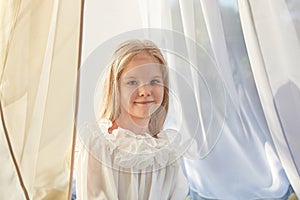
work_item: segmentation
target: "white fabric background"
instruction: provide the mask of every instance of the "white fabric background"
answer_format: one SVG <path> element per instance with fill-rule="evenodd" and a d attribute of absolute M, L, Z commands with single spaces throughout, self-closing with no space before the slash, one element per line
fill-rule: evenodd
<path fill-rule="evenodd" d="M 263 2 L 254 1 L 239 1 L 239 5 L 241 12 L 242 26 L 243 24 L 245 39 L 253 72 L 265 115 L 267 120 L 270 131 L 281 160 L 291 183 L 297 195 L 300 196 L 300 147 L 299 143 L 300 139 L 299 133 L 300 127 L 299 121 L 300 117 L 300 67 L 300 23 L 299 25 L 300 17 L 300 2 L 292 0 L 271 2 L 267 1 Z"/>
<path fill-rule="evenodd" d="M 261 5 L 261 1 L 218 1 L 214 0 L 184 1 L 145 1 L 141 0 L 144 23 L 149 27 L 164 28 L 179 31 L 203 46 L 216 62 L 226 89 L 226 116 L 223 130 L 216 144 L 205 158 L 199 161 L 185 160 L 185 167 L 193 190 L 201 196 L 212 199 L 247 199 L 274 198 L 282 196 L 286 192 L 288 184 L 285 171 L 297 194 L 299 181 L 299 176 L 297 172 L 298 148 L 299 139 L 295 132 L 299 131 L 297 122 L 298 117 L 299 93 L 295 86 L 300 79 L 298 73 L 299 57 L 298 53 L 299 38 L 297 29 L 299 8 L 296 1 L 268 1 Z M 275 92 L 280 85 L 279 80 L 288 85 L 282 92 L 281 97 L 276 97 Z M 290 95 L 289 101 L 282 97 L 288 94 Z M 200 96 L 200 104 L 206 101 Z M 189 55 L 188 59 L 193 60 L 193 56 Z M 218 124 L 218 117 L 213 123 Z M 240 15 L 242 19 L 242 28 L 240 22 Z M 199 94 L 195 90 L 195 97 Z M 293 80 L 292 84 L 287 80 Z"/>
<path fill-rule="evenodd" d="M 89 30 L 85 33 L 83 59 L 87 56 L 96 46 L 113 35 L 140 27 L 147 27 L 168 29 L 180 32 L 203 46 L 216 63 L 226 90 L 226 120 L 222 132 L 206 156 L 199 161 L 186 161 L 185 166 L 191 181 L 192 188 L 203 196 L 224 199 L 247 199 L 265 197 L 274 190 L 281 194 L 286 188 L 285 182 L 277 182 L 285 179 L 285 175 L 281 170 L 281 162 L 290 182 L 299 197 L 299 126 L 300 96 L 299 39 L 300 35 L 299 26 L 299 2 L 295 0 L 260 1 L 256 0 L 240 0 L 236 2 L 223 0 L 167 1 L 152 1 L 140 0 L 139 4 L 136 2 L 120 10 L 116 9 L 113 2 L 103 7 L 91 6 L 93 12 L 85 11 L 88 15 L 99 11 L 97 15 L 86 16 L 84 30 Z M 4 199 L 22 199 L 26 198 L 39 199 L 66 199 L 69 191 L 71 148 L 73 139 L 74 102 L 79 44 L 80 1 L 22 1 L 1 1 L 0 59 L 2 124 L 0 145 L 1 159 L 0 197 Z M 218 126 L 222 121 L 224 112 L 220 112 L 214 121 Z M 192 61 L 196 61 L 191 49 L 187 44 L 187 55 Z M 215 101 L 216 112 L 225 104 Z M 206 110 L 200 105 L 197 112 L 203 112 Z M 206 99 L 199 97 L 198 104 Z M 110 19 L 115 19 L 114 23 L 109 24 Z M 198 88 L 195 80 L 194 88 Z M 195 91 L 196 96 L 201 93 Z"/>

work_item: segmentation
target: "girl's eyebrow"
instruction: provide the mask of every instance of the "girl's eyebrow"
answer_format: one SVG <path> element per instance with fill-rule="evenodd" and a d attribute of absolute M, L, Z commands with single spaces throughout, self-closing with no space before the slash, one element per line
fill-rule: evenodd
<path fill-rule="evenodd" d="M 162 75 L 156 75 L 151 78 L 162 78 Z"/>
<path fill-rule="evenodd" d="M 137 77 L 133 76 L 127 76 L 129 77 L 125 76 L 124 79 L 135 79 Z"/>

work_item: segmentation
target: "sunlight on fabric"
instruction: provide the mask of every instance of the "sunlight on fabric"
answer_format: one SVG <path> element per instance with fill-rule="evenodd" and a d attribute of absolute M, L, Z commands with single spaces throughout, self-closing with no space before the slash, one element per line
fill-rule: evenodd
<path fill-rule="evenodd" d="M 160 7 L 165 8 L 163 13 L 168 13 L 158 22 L 150 17 L 156 12 L 151 6 L 141 12 L 148 12 L 147 26 L 152 27 L 161 24 L 168 24 L 167 27 L 179 32 L 192 39 L 200 46 L 204 48 L 215 62 L 220 75 L 219 80 L 223 81 L 225 89 L 225 100 L 221 98 L 216 99 L 213 112 L 209 108 L 208 104 L 204 103 L 209 100 L 202 94 L 195 91 L 193 96 L 197 96 L 197 102 L 202 107 L 196 111 L 205 119 L 210 111 L 216 117 L 212 122 L 218 124 L 224 119 L 223 128 L 215 143 L 211 143 L 208 153 L 200 160 L 185 160 L 184 164 L 191 187 L 192 195 L 194 191 L 195 198 L 221 199 L 248 199 L 275 198 L 286 195 L 289 185 L 289 181 L 284 173 L 289 169 L 282 167 L 282 160 L 277 156 L 278 147 L 273 145 L 273 131 L 269 131 L 269 124 L 265 118 L 266 110 L 261 105 L 261 94 L 268 93 L 268 87 L 257 91 L 256 86 L 260 85 L 256 78 L 257 74 L 253 72 L 254 62 L 250 64 L 247 52 L 250 48 L 245 45 L 243 32 L 249 30 L 241 26 L 239 12 L 246 12 L 239 8 L 236 1 L 198 0 L 186 2 L 178 0 L 168 2 L 169 6 L 157 5 L 156 10 Z M 187 60 L 195 60 L 192 49 L 189 45 L 185 44 L 188 53 L 184 54 Z M 209 86 L 214 84 L 209 78 L 205 77 Z M 269 33 L 263 41 L 269 43 L 268 37 L 273 33 Z M 225 102 L 225 120 L 222 115 L 223 107 Z M 193 78 L 195 84 L 203 85 L 197 79 Z M 197 68 L 201 68 L 201 61 L 196 64 Z M 273 14 L 262 11 L 265 16 Z M 179 61 L 171 60 L 172 65 Z M 272 116 L 277 116 L 276 112 L 272 112 Z M 204 137 L 198 137 L 197 142 Z M 272 26 L 265 26 L 272 30 Z M 297 107 L 297 102 L 292 104 Z M 210 134 L 203 138 L 209 138 Z M 295 119 L 298 119 L 295 112 Z M 271 69 L 268 73 L 272 74 Z M 270 103 L 274 100 L 269 99 Z"/>
<path fill-rule="evenodd" d="M 30 0 L 26 1 L 12 1 L 8 3 L 1 3 L 1 8 L 9 15 L 1 16 L 1 26 L 6 28 L 1 30 L 1 57 L 1 73 L 1 103 L 3 115 L 2 121 L 6 130 L 1 129 L 1 137 L 6 136 L 5 140 L 1 140 L 1 148 L 6 156 L 10 153 L 10 158 L 2 157 L 11 161 L 2 163 L 2 169 L 8 172 L 7 175 L 15 184 L 8 184 L 1 181 L 1 187 L 6 190 L 0 193 L 1 198 L 10 199 L 13 192 L 15 196 L 23 196 L 27 199 L 66 199 L 69 194 L 69 185 L 71 170 L 71 150 L 73 138 L 75 100 L 77 67 L 79 48 L 79 41 L 81 1 L 42 1 Z M 3 151 L 10 144 L 10 151 Z"/>
<path fill-rule="evenodd" d="M 82 53 L 82 61 L 84 62 L 87 57 L 100 45 L 107 40 L 114 36 L 124 32 L 136 29 L 142 27 L 142 22 L 143 18 L 139 11 L 139 7 L 138 0 L 133 0 L 129 3 L 125 1 L 111 0 L 104 3 L 101 1 L 86 0 L 85 3 L 83 23 Z"/>
<path fill-rule="evenodd" d="M 300 63 L 299 59 L 300 55 L 300 28 L 299 24 L 300 2 L 291 0 L 285 1 L 282 0 L 275 3 L 267 2 L 258 5 L 258 2 L 249 0 L 242 0 L 238 2 L 242 14 L 241 18 L 244 31 L 245 39 L 253 72 L 268 125 L 278 153 L 288 177 L 297 195 L 300 196 L 300 174 L 299 123 L 300 103 L 299 105 L 300 91 L 300 69 L 299 67 Z"/>
<path fill-rule="evenodd" d="M 98 110 L 97 93 L 102 83 L 98 80 L 105 68 L 114 48 L 124 40 L 136 38 L 153 40 L 159 47 L 164 55 L 170 68 L 169 76 L 170 104 L 164 130 L 172 129 L 178 131 L 182 142 L 175 147 L 183 158 L 182 166 L 189 182 L 190 194 L 193 198 L 222 199 L 238 200 L 243 199 L 287 199 L 292 186 L 296 194 L 300 197 L 300 122 L 300 0 L 259 1 L 255 0 L 152 0 L 112 1 L 52 0 L 2 0 L 0 4 L 0 141 L 0 199 L 69 199 L 71 194 L 73 166 L 77 164 L 76 130 L 81 124 L 74 124 L 79 103 L 78 89 L 84 99 L 88 97 L 91 102 L 83 101 L 83 115 L 86 107 L 91 108 L 93 117 Z M 85 78 L 86 66 L 94 67 Z M 110 168 L 107 172 L 102 176 L 108 176 Z M 89 86 L 92 81 L 95 88 Z M 160 180 L 162 176 L 153 176 Z M 109 194 L 118 195 L 116 191 Z M 173 139 L 170 133 L 167 138 Z"/>

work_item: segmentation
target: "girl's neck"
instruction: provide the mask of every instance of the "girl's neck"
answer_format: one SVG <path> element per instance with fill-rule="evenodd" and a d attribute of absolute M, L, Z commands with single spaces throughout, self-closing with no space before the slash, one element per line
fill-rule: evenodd
<path fill-rule="evenodd" d="M 150 132 L 148 127 L 150 119 L 150 117 L 148 118 L 137 118 L 130 116 L 125 116 L 121 114 L 117 120 L 116 121 L 118 127 L 125 129 L 127 129 L 133 132 L 138 135 L 143 135 Z"/>

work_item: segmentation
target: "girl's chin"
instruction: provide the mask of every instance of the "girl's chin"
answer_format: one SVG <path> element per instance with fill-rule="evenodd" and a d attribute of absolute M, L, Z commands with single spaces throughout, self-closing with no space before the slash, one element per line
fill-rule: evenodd
<path fill-rule="evenodd" d="M 151 107 L 153 108 L 143 109 L 138 109 L 135 111 L 130 112 L 130 115 L 137 118 L 150 118 L 151 116 L 157 109 L 156 108 L 158 107 Z"/>
<path fill-rule="evenodd" d="M 139 114 L 132 114 L 129 116 L 133 119 L 138 119 L 143 120 L 144 119 L 145 120 L 150 119 L 151 115 L 147 114 L 143 114 L 137 113 Z"/>

